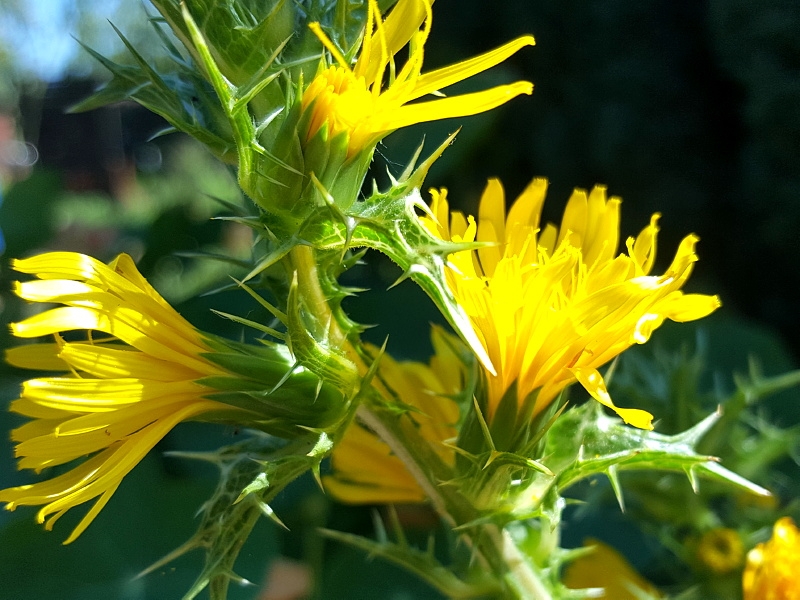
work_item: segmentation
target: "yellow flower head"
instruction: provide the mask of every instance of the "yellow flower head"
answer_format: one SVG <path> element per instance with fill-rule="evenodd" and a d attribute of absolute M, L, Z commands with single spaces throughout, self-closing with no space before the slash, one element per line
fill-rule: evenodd
<path fill-rule="evenodd" d="M 345 132 L 349 135 L 348 156 L 370 147 L 391 131 L 414 124 L 448 118 L 472 115 L 492 109 L 521 94 L 531 94 L 533 85 L 528 82 L 519 82 L 465 95 L 407 104 L 498 65 L 522 47 L 535 44 L 532 36 L 523 36 L 497 49 L 453 65 L 422 74 L 424 47 L 430 31 L 432 18 L 432 0 L 399 0 L 387 18 L 383 20 L 376 0 L 369 0 L 367 22 L 358 59 L 353 67 L 316 22 L 309 25 L 339 65 L 323 69 L 307 87 L 302 98 L 303 109 L 312 107 L 312 114 L 307 135 L 309 139 L 327 124 L 329 137 Z M 409 49 L 407 62 L 398 70 L 394 58 L 406 45 Z"/>
<path fill-rule="evenodd" d="M 379 377 L 396 394 L 399 401 L 419 410 L 408 414 L 419 424 L 419 432 L 446 464 L 454 464 L 455 458 L 453 450 L 440 442 L 457 436 L 455 427 L 459 417 L 459 409 L 452 397 L 464 389 L 464 366 L 453 350 L 454 340 L 438 328 L 433 328 L 432 337 L 435 354 L 428 365 L 416 362 L 397 362 L 387 355 L 380 357 Z M 325 488 L 332 496 L 340 501 L 353 504 L 374 503 L 405 503 L 426 501 L 425 494 L 399 458 L 393 454 L 387 445 L 361 424 L 355 422 L 350 425 L 341 441 L 332 452 L 333 475 L 324 478 Z"/>
<path fill-rule="evenodd" d="M 748 553 L 746 566 L 743 576 L 743 588 L 744 600 L 800 600 L 800 532 L 790 517 L 783 517 L 775 523 L 772 537 L 768 542 L 759 544 Z"/>
<path fill-rule="evenodd" d="M 740 568 L 744 559 L 744 547 L 737 531 L 727 528 L 716 528 L 704 533 L 697 544 L 696 555 L 699 562 L 702 566 L 715 573 L 722 575 Z"/>
<path fill-rule="evenodd" d="M 664 320 L 687 321 L 707 316 L 721 304 L 716 296 L 683 294 L 681 290 L 697 258 L 694 249 L 697 239 L 693 234 L 683 240 L 671 265 L 663 275 L 650 275 L 655 259 L 658 213 L 636 238 L 627 239 L 627 253 L 618 254 L 620 199 L 606 198 L 605 187 L 597 186 L 588 194 L 576 189 L 566 206 L 560 228 L 539 223 L 547 186 L 546 179 L 534 179 L 506 214 L 504 191 L 499 181 L 490 179 L 481 199 L 478 222 L 455 211 L 450 216 L 445 190 L 432 190 L 431 215 L 422 219 L 427 228 L 438 238 L 469 242 L 489 242 L 485 248 L 451 255 L 447 278 L 449 286 L 468 316 L 492 364 L 486 365 L 488 385 L 488 410 L 490 419 L 507 390 L 516 382 L 519 403 L 538 389 L 533 415 L 541 413 L 568 384 L 577 381 L 598 401 L 615 410 L 626 423 L 650 430 L 652 416 L 643 410 L 616 408 L 612 402 L 598 369 L 633 344 L 643 344 Z"/>
<path fill-rule="evenodd" d="M 586 539 L 585 546 L 593 547 L 591 552 L 572 561 L 566 569 L 563 580 L 565 586 L 572 589 L 601 588 L 605 591 L 600 596 L 590 596 L 596 598 L 604 598 L 608 600 L 636 600 L 644 596 L 655 598 L 662 597 L 657 589 L 640 575 L 621 554 L 612 547 L 598 540 L 592 539 Z"/>
<path fill-rule="evenodd" d="M 11 403 L 11 410 L 32 419 L 12 432 L 20 467 L 37 471 L 91 455 L 86 461 L 49 480 L 0 491 L 0 499 L 10 511 L 21 505 L 43 505 L 36 518 L 49 530 L 68 509 L 100 497 L 64 543 L 74 541 L 107 503 L 126 474 L 179 422 L 209 414 L 250 414 L 203 397 L 212 391 L 196 381 L 224 372 L 202 356 L 210 351 L 198 331 L 173 310 L 137 271 L 130 257 L 123 254 L 107 265 L 85 255 L 59 251 L 13 262 L 13 269 L 39 278 L 16 284 L 16 293 L 27 301 L 62 304 L 11 326 L 16 337 L 31 338 L 53 335 L 56 342 L 21 346 L 6 351 L 6 361 L 18 367 L 63 372 L 60 376 L 31 379 L 23 384 L 20 398 Z M 83 341 L 65 341 L 61 334 L 77 330 L 88 332 Z"/>

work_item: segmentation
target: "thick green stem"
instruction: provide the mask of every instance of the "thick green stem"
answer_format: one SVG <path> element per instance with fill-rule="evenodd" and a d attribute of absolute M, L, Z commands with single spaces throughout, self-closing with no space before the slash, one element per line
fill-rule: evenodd
<path fill-rule="evenodd" d="M 475 551 L 478 559 L 504 583 L 507 598 L 530 600 L 551 600 L 552 596 L 538 573 L 525 558 L 508 532 L 493 524 L 468 525 L 477 521 L 481 515 L 461 494 L 456 487 L 441 484 L 454 478 L 455 474 L 451 468 L 444 464 L 425 439 L 421 437 L 412 421 L 407 416 L 362 405 L 357 410 L 357 417 L 378 435 L 404 464 L 426 494 L 443 520 L 452 527 L 464 526 L 464 535 Z"/>
<path fill-rule="evenodd" d="M 306 308 L 314 317 L 316 327 L 320 330 L 311 332 L 317 339 L 327 339 L 330 346 L 345 349 L 347 335 L 339 326 L 333 315 L 331 308 L 320 284 L 318 268 L 314 249 L 308 246 L 298 245 L 289 252 L 288 259 L 292 269 L 297 278 L 297 282 L 301 297 Z"/>
<path fill-rule="evenodd" d="M 381 400 L 368 406 L 363 404 L 357 408 L 357 417 L 380 437 L 403 463 L 424 491 L 441 518 L 451 527 L 464 526 L 463 534 L 474 550 L 478 560 L 504 584 L 507 599 L 551 600 L 551 596 L 538 573 L 520 551 L 507 531 L 493 524 L 469 525 L 477 522 L 482 515 L 460 492 L 457 487 L 441 484 L 455 479 L 454 469 L 442 461 L 427 441 L 421 437 L 415 424 L 408 416 L 380 408 Z M 346 334 L 337 323 L 320 282 L 315 252 L 311 247 L 297 246 L 288 254 L 289 267 L 297 277 L 297 284 L 304 306 L 313 316 L 313 325 L 320 330 L 311 332 L 315 337 L 320 336 L 345 351 L 364 373 L 367 367 L 358 357 Z"/>

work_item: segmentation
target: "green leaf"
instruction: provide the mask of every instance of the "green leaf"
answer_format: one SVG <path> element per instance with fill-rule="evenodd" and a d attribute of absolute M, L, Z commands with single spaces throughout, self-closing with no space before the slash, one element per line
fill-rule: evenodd
<path fill-rule="evenodd" d="M 208 586 L 212 600 L 225 600 L 230 582 L 249 583 L 235 574 L 234 567 L 240 551 L 259 517 L 263 515 L 282 525 L 269 504 L 282 489 L 305 471 L 316 469 L 333 447 L 327 435 L 309 433 L 305 438 L 286 445 L 270 436 L 258 435 L 237 444 L 209 453 L 196 454 L 184 453 L 170 453 L 175 456 L 200 459 L 217 465 L 220 471 L 220 480 L 212 496 L 201 508 L 201 522 L 195 534 L 186 542 L 143 571 L 140 577 L 152 572 L 192 550 L 202 548 L 205 552 L 205 564 L 200 574 L 183 598 L 191 600 Z"/>
<path fill-rule="evenodd" d="M 449 598 L 497 597 L 501 590 L 501 586 L 477 569 L 473 570 L 475 576 L 468 580 L 463 579 L 435 558 L 432 537 L 425 552 L 409 545 L 398 521 L 395 510 L 390 507 L 390 514 L 397 543 L 387 540 L 382 524 L 378 520 L 380 540 L 373 540 L 349 533 L 323 529 L 319 531 L 326 537 L 360 549 L 372 556 L 377 556 L 396 564 L 417 575 Z"/>
<path fill-rule="evenodd" d="M 137 66 L 120 65 L 104 57 L 89 47 L 83 47 L 112 73 L 112 79 L 91 96 L 70 108 L 74 112 L 88 111 L 110 104 L 131 99 L 164 118 L 177 130 L 187 133 L 205 145 L 222 160 L 229 163 L 235 163 L 237 158 L 232 129 L 213 89 L 201 76 L 191 62 L 173 61 L 168 73 L 160 73 L 146 66 L 146 60 L 134 52 Z"/>
<path fill-rule="evenodd" d="M 759 495 L 768 496 L 769 492 L 722 467 L 714 457 L 698 454 L 694 448 L 720 417 L 720 413 L 714 413 L 685 432 L 670 436 L 625 426 L 618 418 L 607 416 L 599 404 L 591 402 L 567 411 L 553 424 L 548 434 L 544 463 L 557 475 L 551 484 L 561 492 L 580 480 L 599 474 L 605 474 L 614 480 L 618 471 L 640 469 L 685 472 L 695 486 L 695 476 L 721 481 Z"/>

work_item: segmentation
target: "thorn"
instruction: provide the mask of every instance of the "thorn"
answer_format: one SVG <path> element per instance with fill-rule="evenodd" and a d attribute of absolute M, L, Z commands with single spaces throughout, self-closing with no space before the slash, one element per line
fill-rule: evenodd
<path fill-rule="evenodd" d="M 398 178 L 400 182 L 405 182 L 412 174 L 423 149 L 425 141 L 425 137 L 424 134 L 421 142 L 414 153 L 405 169 Z"/>
<path fill-rule="evenodd" d="M 233 503 L 235 505 L 253 493 L 267 489 L 269 487 L 269 483 L 267 475 L 265 472 L 261 472 L 241 491 L 239 495 Z"/>
<path fill-rule="evenodd" d="M 372 513 L 373 525 L 375 529 L 376 536 L 376 540 L 380 543 L 388 543 L 388 536 L 383 522 L 377 509 L 373 509 Z"/>
<path fill-rule="evenodd" d="M 372 357 L 371 363 L 366 373 L 362 379 L 362 388 L 365 389 L 369 386 L 378 371 L 381 358 L 384 356 L 388 343 L 388 335 L 387 335 L 382 345 L 375 356 Z"/>
<path fill-rule="evenodd" d="M 246 282 L 252 279 L 274 264 L 275 264 L 286 255 L 290 250 L 289 245 L 280 247 L 261 260 L 244 278 L 242 281 Z"/>
<path fill-rule="evenodd" d="M 314 478 L 320 490 L 324 493 L 326 493 L 321 477 L 320 463 L 318 462 L 312 466 L 311 471 Z"/>
<path fill-rule="evenodd" d="M 694 448 L 722 416 L 722 407 L 718 405 L 717 410 L 689 429 L 675 436 L 674 439 L 679 442 L 687 445 L 692 448 Z"/>
<path fill-rule="evenodd" d="M 271 507 L 266 503 L 257 499 L 257 505 L 260 509 L 263 514 L 275 523 L 286 531 L 290 531 L 290 530 L 277 515 Z"/>
<path fill-rule="evenodd" d="M 435 534 L 431 533 L 428 538 L 426 546 L 426 553 L 429 558 L 434 558 L 435 554 Z"/>
<path fill-rule="evenodd" d="M 489 457 L 482 468 L 484 470 L 499 457 L 505 453 L 492 449 Z"/>
<path fill-rule="evenodd" d="M 460 127 L 457 131 L 452 134 L 421 164 L 419 166 L 408 178 L 408 182 L 415 187 L 420 187 L 432 165 L 453 142 L 460 131 Z"/>
<path fill-rule="evenodd" d="M 699 480 L 695 471 L 694 467 L 689 467 L 684 469 L 693 491 L 697 495 L 699 492 Z"/>
<path fill-rule="evenodd" d="M 297 369 L 301 366 L 299 362 L 295 362 L 292 366 L 284 375 L 266 395 L 270 395 L 280 388 L 292 375 Z"/>
<path fill-rule="evenodd" d="M 255 137 L 260 137 L 261 133 L 272 123 L 274 119 L 278 116 L 284 111 L 285 107 L 279 107 L 264 117 L 264 119 L 257 126 L 255 132 Z"/>
<path fill-rule="evenodd" d="M 496 452 L 496 447 L 491 436 L 490 431 L 479 406 L 477 399 L 477 397 L 473 396 L 473 403 L 479 423 L 486 442 L 487 442 L 490 448 L 494 452 Z"/>
<path fill-rule="evenodd" d="M 387 508 L 391 525 L 398 542 L 398 544 L 404 547 L 408 547 L 408 543 L 404 533 L 394 504 L 389 504 Z"/>
<path fill-rule="evenodd" d="M 621 512 L 625 513 L 626 509 L 622 490 L 619 482 L 617 465 L 610 465 L 605 473 L 609 480 L 614 493 L 621 510 Z"/>
<path fill-rule="evenodd" d="M 536 460 L 528 458 L 526 461 L 528 465 L 531 469 L 546 475 L 550 477 L 555 477 L 555 473 L 548 467 L 544 464 Z"/>
<path fill-rule="evenodd" d="M 318 399 L 322 389 L 323 385 L 323 381 L 322 379 L 318 379 L 315 391 L 314 399 L 312 403 L 316 403 L 317 399 Z"/>
<path fill-rule="evenodd" d="M 619 363 L 619 355 L 617 355 L 612 361 L 607 370 L 604 376 L 605 381 L 607 386 L 612 384 L 611 383 L 617 367 Z"/>
<path fill-rule="evenodd" d="M 249 580 L 239 575 L 232 571 L 228 570 L 222 574 L 233 582 L 239 585 L 244 586 L 254 586 L 255 584 Z"/>
<path fill-rule="evenodd" d="M 245 291 L 254 299 L 266 310 L 282 323 L 285 324 L 287 320 L 287 315 L 269 302 L 243 281 L 241 281 L 233 277 L 231 278 L 239 287 Z"/>
<path fill-rule="evenodd" d="M 398 180 L 394 177 L 389 168 L 387 164 L 386 168 L 386 172 L 388 177 L 390 181 L 390 186 L 393 188 L 397 186 L 398 186 Z"/>
<path fill-rule="evenodd" d="M 222 464 L 222 460 L 218 453 L 214 452 L 203 452 L 181 451 L 166 451 L 162 454 L 169 457 L 203 461 L 214 464 L 221 468 Z"/>
<path fill-rule="evenodd" d="M 479 459 L 477 455 L 473 454 L 466 450 L 456 445 L 455 440 L 450 441 L 443 441 L 442 445 L 471 461 L 473 464 L 477 464 Z"/>
<path fill-rule="evenodd" d="M 167 554 L 137 574 L 133 579 L 138 579 L 142 578 L 181 556 L 194 549 L 202 547 L 202 542 L 194 536 L 189 540 Z"/>
<path fill-rule="evenodd" d="M 395 282 L 390 285 L 387 289 L 387 290 L 391 290 L 392 289 L 410 277 L 411 273 L 411 269 L 408 269 L 401 274 Z"/>
<path fill-rule="evenodd" d="M 341 215 L 341 212 L 336 205 L 334 197 L 330 193 L 325 187 L 318 179 L 314 173 L 312 172 L 310 176 L 312 182 L 315 187 L 320 194 L 323 200 L 328 207 L 334 209 L 334 211 Z"/>

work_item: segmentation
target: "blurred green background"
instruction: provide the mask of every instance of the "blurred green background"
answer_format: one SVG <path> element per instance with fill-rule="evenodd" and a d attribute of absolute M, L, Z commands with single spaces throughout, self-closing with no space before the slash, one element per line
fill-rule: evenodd
<path fill-rule="evenodd" d="M 790 0 L 625 1 L 621 0 L 437 0 L 433 33 L 425 51 L 429 70 L 483 52 L 523 33 L 533 33 L 538 44 L 452 92 L 522 79 L 535 82 L 534 93 L 485 115 L 409 128 L 387 138 L 377 152 L 372 176 L 384 183 L 386 169 L 398 173 L 423 138 L 431 149 L 462 124 L 458 139 L 433 169 L 427 184 L 448 187 L 453 204 L 472 212 L 488 177 L 501 177 L 511 199 L 536 175 L 552 182 L 545 216 L 556 221 L 572 188 L 602 183 L 623 199 L 623 235 L 636 235 L 654 212 L 661 212 L 660 265 L 666 265 L 683 235 L 698 233 L 700 261 L 688 289 L 722 296 L 723 309 L 697 326 L 666 327 L 642 353 L 703 349 L 705 360 L 700 386 L 707 411 L 733 390 L 732 372 L 746 370 L 748 356 L 758 356 L 767 375 L 795 368 L 800 345 L 800 282 L 798 278 L 800 211 L 800 3 Z M 122 52 L 108 17 L 136 44 L 150 44 L 144 9 L 139 2 L 84 0 L 4 1 L 0 5 L 0 223 L 6 246 L 2 264 L 2 323 L 23 318 L 27 309 L 9 295 L 8 259 L 44 250 L 77 250 L 108 260 L 122 250 L 133 255 L 146 277 L 198 327 L 237 338 L 242 328 L 209 313 L 209 306 L 258 319 L 257 304 L 232 292 L 200 296 L 224 283 L 229 267 L 190 256 L 199 251 L 248 256 L 248 232 L 210 218 L 227 210 L 216 198 L 242 205 L 232 174 L 191 141 L 175 135 L 151 139 L 165 124 L 133 103 L 84 114 L 65 114 L 65 109 L 90 93 L 105 75 L 69 35 L 109 55 Z M 200 567 L 200 554 L 190 555 L 146 578 L 131 577 L 186 539 L 194 529 L 193 514 L 214 486 L 214 468 L 155 452 L 136 469 L 90 529 L 67 549 L 59 545 L 79 515 L 67 515 L 50 534 L 34 523 L 32 509 L 0 514 L 0 600 L 96 598 L 157 599 L 181 597 Z M 292 531 L 290 535 L 262 522 L 243 553 L 239 572 L 258 586 L 232 589 L 231 598 L 270 598 L 263 585 L 277 556 L 302 561 L 316 573 L 322 598 L 434 598 L 436 593 L 396 568 L 322 539 L 314 532 L 318 525 L 372 535 L 373 511 L 331 503 L 305 478 L 281 494 L 274 508 Z M 376 342 L 390 335 L 390 352 L 402 358 L 427 359 L 429 322 L 442 319 L 410 281 L 386 292 L 399 273 L 387 260 L 373 256 L 345 277 L 372 289 L 348 304 L 358 321 L 379 324 L 368 335 Z M 579 545 L 586 534 L 624 542 L 638 567 L 662 584 L 681 579 L 664 569 L 655 541 L 605 499 L 578 512 L 565 534 L 565 546 Z M 241 432 L 188 424 L 175 430 L 157 450 L 200 450 L 235 441 Z M 800 422 L 799 394 L 787 391 L 763 406 L 765 417 L 786 426 Z M 798 465 L 789 461 L 767 483 L 787 502 L 798 495 Z M 16 471 L 6 433 L 0 451 L 0 487 L 28 481 Z M 0 388 L 3 404 L 14 398 L 24 374 L 3 367 Z M 409 510 L 402 517 L 412 531 L 431 524 L 428 512 Z M 0 429 L 9 430 L 19 420 L 2 411 Z M 3 347 L 12 343 L 4 325 L 0 337 Z"/>

